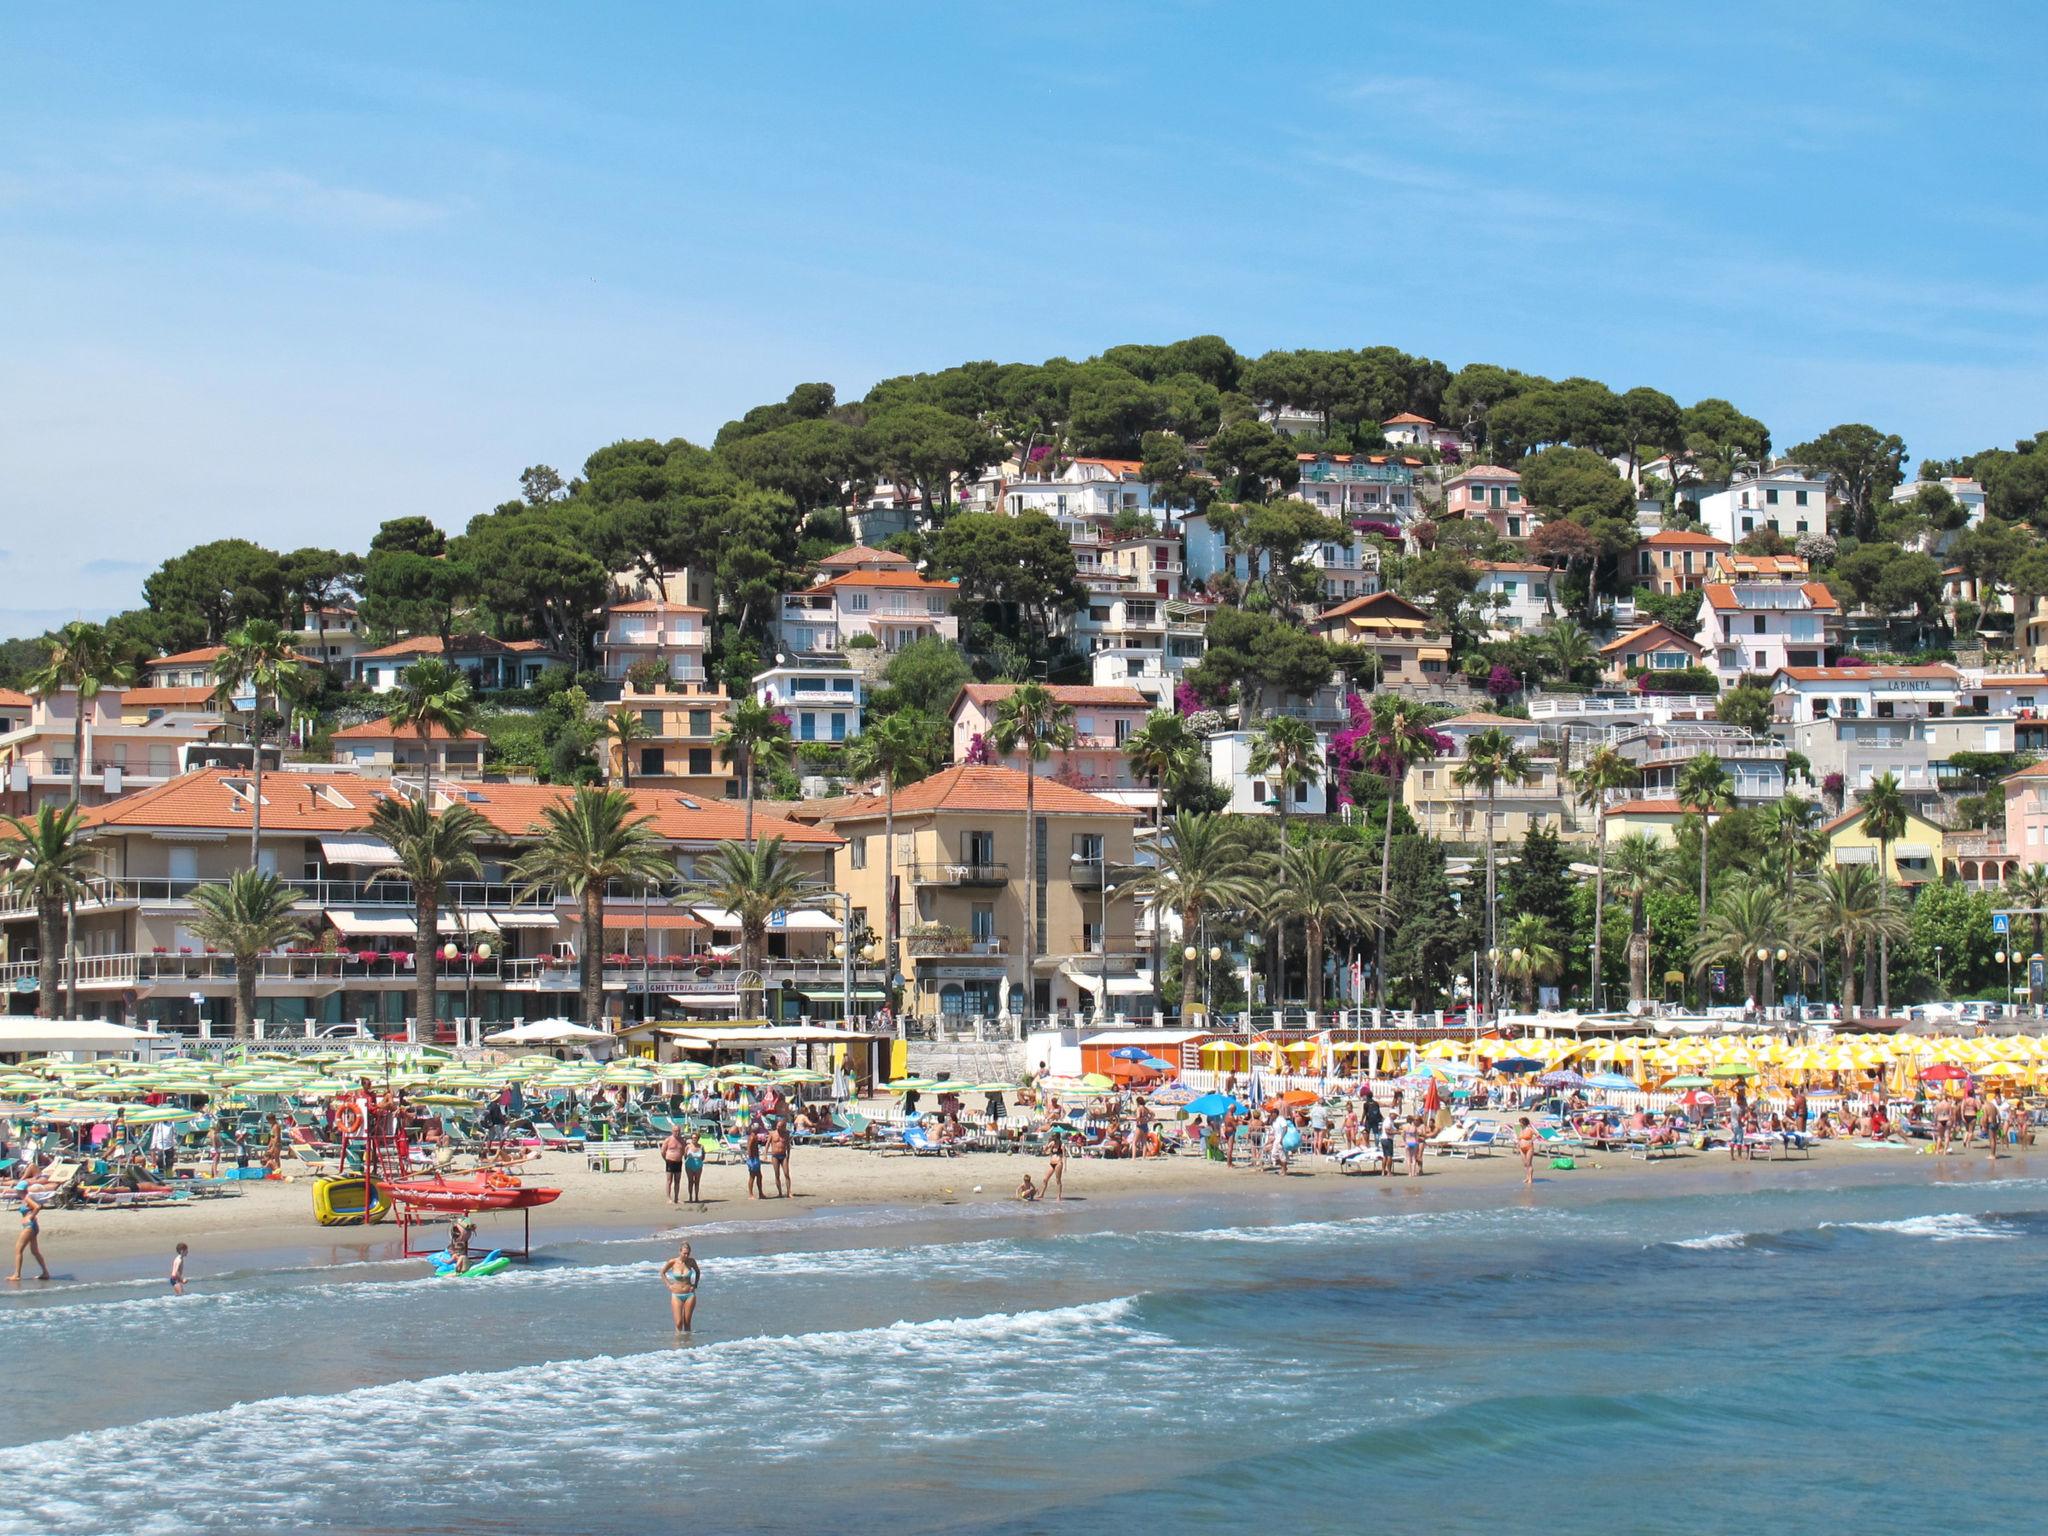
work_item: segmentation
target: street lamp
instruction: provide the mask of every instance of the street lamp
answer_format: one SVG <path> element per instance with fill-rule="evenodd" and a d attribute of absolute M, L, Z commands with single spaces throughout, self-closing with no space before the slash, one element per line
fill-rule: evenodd
<path fill-rule="evenodd" d="M 2012 998 L 2011 969 L 2012 954 L 2003 948 L 1994 954 L 1994 961 L 2004 967 L 2006 985 L 2003 1002 L 2004 1006 L 2010 1007 Z"/>
<path fill-rule="evenodd" d="M 1941 957 L 1944 948 L 1937 943 L 1933 948 L 1937 978 L 1937 990 L 1938 996 L 1944 992 Z"/>

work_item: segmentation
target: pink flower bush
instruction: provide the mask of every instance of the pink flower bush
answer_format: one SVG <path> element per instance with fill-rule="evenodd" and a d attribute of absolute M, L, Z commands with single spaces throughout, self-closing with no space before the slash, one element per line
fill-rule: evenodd
<path fill-rule="evenodd" d="M 977 732 L 970 739 L 964 762 L 969 766 L 988 766 L 994 762 L 985 734 Z"/>
<path fill-rule="evenodd" d="M 1503 699 L 1521 691 L 1521 684 L 1513 672 L 1503 663 L 1495 663 L 1486 681 L 1486 691 L 1496 699 Z"/>
<path fill-rule="evenodd" d="M 1354 775 L 1362 771 L 1388 778 L 1405 770 L 1401 759 L 1392 752 L 1388 730 L 1375 722 L 1368 700 L 1354 692 L 1346 696 L 1345 704 L 1351 723 L 1331 735 L 1328 763 L 1338 787 L 1339 805 L 1356 803 L 1350 787 Z M 1437 731 L 1425 729 L 1423 733 L 1435 754 L 1442 755 L 1452 750 L 1453 740 Z"/>

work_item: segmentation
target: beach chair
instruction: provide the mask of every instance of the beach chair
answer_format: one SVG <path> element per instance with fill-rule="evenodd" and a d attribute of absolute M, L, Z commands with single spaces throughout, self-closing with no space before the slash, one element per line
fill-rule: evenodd
<path fill-rule="evenodd" d="M 1466 1129 L 1459 1138 L 1444 1143 L 1432 1138 L 1432 1150 L 1470 1158 L 1490 1155 L 1497 1143 L 1499 1135 L 1497 1127 L 1489 1126 L 1474 1126 Z"/>
<path fill-rule="evenodd" d="M 587 1138 L 581 1130 L 571 1133 L 565 1132 L 552 1123 L 536 1121 L 533 1128 L 537 1139 L 544 1148 L 551 1150 L 574 1150 L 583 1146 Z"/>
<path fill-rule="evenodd" d="M 328 1160 L 317 1147 L 300 1144 L 289 1144 L 286 1149 L 294 1166 L 316 1174 L 325 1173 Z"/>
<path fill-rule="evenodd" d="M 901 1145 L 911 1156 L 951 1156 L 951 1149 L 936 1142 L 922 1125 L 912 1125 L 904 1128 L 900 1134 Z"/>

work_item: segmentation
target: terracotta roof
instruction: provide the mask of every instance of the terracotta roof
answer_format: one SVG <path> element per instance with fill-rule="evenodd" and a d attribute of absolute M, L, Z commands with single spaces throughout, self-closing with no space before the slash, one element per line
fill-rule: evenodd
<path fill-rule="evenodd" d="M 895 799 L 896 816 L 921 811 L 1022 814 L 1026 806 L 1026 773 L 1001 766 L 955 766 L 897 791 Z M 1056 815 L 1094 815 L 1137 818 L 1141 813 L 1128 806 L 1085 792 L 1040 775 L 1033 792 L 1037 812 Z M 873 797 L 866 807 L 840 813 L 836 820 L 844 822 L 883 814 L 883 799 Z"/>
<path fill-rule="evenodd" d="M 860 587 L 917 588 L 958 592 L 958 583 L 938 580 L 914 571 L 887 570 L 883 571 L 854 571 L 839 575 L 808 589 L 812 591 L 846 587 Z"/>
<path fill-rule="evenodd" d="M 215 690 L 207 686 L 183 687 L 133 687 L 123 690 L 120 695 L 121 708 L 213 708 L 216 703 Z"/>
<path fill-rule="evenodd" d="M 224 653 L 226 647 L 215 644 L 148 659 L 144 663 L 145 667 L 152 669 L 165 666 L 211 663 Z"/>
<path fill-rule="evenodd" d="M 1662 546 L 1710 547 L 1727 552 L 1731 546 L 1726 542 L 1702 531 L 1662 529 L 1641 539 L 1639 544 Z"/>
<path fill-rule="evenodd" d="M 1057 703 L 1070 706 L 1123 707 L 1150 709 L 1152 700 L 1134 688 L 1077 685 L 1045 685 Z M 998 704 L 1009 697 L 1019 685 L 1012 683 L 964 685 L 956 698 L 955 708 L 963 698 L 984 706 Z"/>
<path fill-rule="evenodd" d="M 1659 814 L 1687 814 L 1686 808 L 1676 799 L 1643 798 L 1623 801 L 1606 806 L 1607 815 L 1626 814 L 1654 815 Z"/>
<path fill-rule="evenodd" d="M 1310 621 L 1312 625 L 1319 625 L 1335 619 L 1355 617 L 1380 604 L 1391 604 L 1404 609 L 1416 619 L 1427 619 L 1426 612 L 1395 593 L 1383 591 L 1349 599 L 1315 617 Z"/>
<path fill-rule="evenodd" d="M 680 602 L 657 599 L 642 599 L 612 604 L 609 611 L 613 613 L 638 613 L 647 612 L 704 614 L 708 610 Z"/>
<path fill-rule="evenodd" d="M 1074 456 L 1070 462 L 1092 464 L 1108 468 L 1120 475 L 1139 476 L 1142 472 L 1142 460 L 1129 460 L 1090 456 Z"/>
<path fill-rule="evenodd" d="M 906 555 L 859 544 L 825 557 L 817 562 L 821 569 L 844 569 L 855 568 L 864 564 L 880 564 L 890 567 L 910 568 L 913 563 Z"/>
<path fill-rule="evenodd" d="M 1806 559 L 1796 555 L 1754 555 L 1729 550 L 1717 556 L 1717 564 L 1721 570 L 1738 576 L 1747 575 L 1777 576 L 1804 575 L 1810 570 Z"/>
<path fill-rule="evenodd" d="M 1706 583 L 1701 590 L 1708 605 L 1719 610 L 1741 610 L 1746 606 L 1737 598 L 1735 585 L 1726 583 Z M 1817 582 L 1801 583 L 1804 593 L 1812 609 L 1833 611 L 1839 608 L 1833 595 L 1825 585 Z"/>
<path fill-rule="evenodd" d="M 0 707 L 21 708 L 31 707 L 32 702 L 28 694 L 8 689 L 0 689 Z"/>
<path fill-rule="evenodd" d="M 1552 568 L 1539 563 L 1504 561 L 1475 561 L 1474 568 L 1484 571 L 1548 574 Z"/>
<path fill-rule="evenodd" d="M 1449 477 L 1445 484 L 1472 477 L 1498 478 L 1519 481 L 1521 477 L 1519 471 L 1492 464 L 1483 464 L 1466 467 L 1457 475 Z"/>
<path fill-rule="evenodd" d="M 1897 680 L 1920 679 L 1949 681 L 1960 685 L 1962 678 L 1956 668 L 1943 663 L 1916 665 L 1883 665 L 1824 667 L 1781 667 L 1775 675 L 1786 677 L 1798 682 L 1852 682 L 1860 680 Z"/>
<path fill-rule="evenodd" d="M 2002 783 L 2010 783 L 2017 779 L 2048 776 L 2048 760 L 2029 765 L 2000 781 Z"/>
<path fill-rule="evenodd" d="M 2048 675 L 2008 673 L 1984 674 L 1979 682 L 1968 686 L 1984 689 L 2017 686 L 2035 687 L 2048 686 Z M 4 702 L 4 697 L 0 697 L 0 702 Z"/>
<path fill-rule="evenodd" d="M 410 724 L 399 728 L 388 717 L 335 731 L 332 740 L 371 740 L 404 739 L 417 741 L 420 737 L 418 729 Z M 453 738 L 444 725 L 434 724 L 426 733 L 428 739 L 443 741 L 453 739 L 468 741 L 486 740 L 486 733 L 474 730 L 465 730 Z"/>
<path fill-rule="evenodd" d="M 1671 626 L 1659 620 L 1637 628 L 1600 647 L 1601 655 L 1623 650 L 1639 640 L 1661 630 L 1697 654 L 1704 650 L 1696 642 Z"/>
<path fill-rule="evenodd" d="M 248 826 L 246 798 L 227 786 L 249 783 L 249 773 L 216 768 L 193 771 L 161 785 L 86 811 L 88 826 L 229 829 Z M 279 832 L 335 833 L 363 829 L 379 799 L 394 793 L 388 781 L 353 773 L 287 773 L 268 774 L 264 781 L 264 826 Z M 675 791 L 635 788 L 626 792 L 657 835 L 670 842 L 709 843 L 737 840 L 744 836 L 744 807 L 737 801 L 692 797 L 694 809 Z M 565 786 L 463 783 L 437 786 L 437 793 L 470 805 L 500 833 L 513 838 L 529 836 L 539 827 L 544 809 L 568 798 L 572 792 Z M 833 848 L 841 840 L 817 827 L 763 817 L 757 812 L 754 821 L 757 838 L 779 836 L 792 844 Z"/>
<path fill-rule="evenodd" d="M 439 636 L 413 636 L 358 653 L 358 660 L 412 655 L 423 656 L 439 656 L 445 652 Z M 457 654 L 491 654 L 503 652 L 511 648 L 491 637 L 481 635 L 453 636 L 452 651 Z"/>
<path fill-rule="evenodd" d="M 1404 412 L 1383 420 L 1382 425 L 1416 425 L 1433 426 L 1436 424 L 1430 419 L 1411 412 Z"/>

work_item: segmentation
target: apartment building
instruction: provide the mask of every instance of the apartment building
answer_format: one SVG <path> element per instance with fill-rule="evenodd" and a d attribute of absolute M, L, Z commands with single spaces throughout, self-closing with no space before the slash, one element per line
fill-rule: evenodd
<path fill-rule="evenodd" d="M 211 951 L 193 930 L 192 890 L 246 868 L 254 783 L 241 771 L 208 768 L 88 812 L 101 870 L 79 912 L 79 998 L 86 1016 L 182 1027 L 230 1022 L 235 988 L 234 961 Z M 401 1025 L 410 1011 L 417 968 L 413 895 L 404 880 L 386 878 L 394 856 L 367 828 L 379 800 L 419 793 L 418 783 L 333 770 L 291 771 L 264 776 L 261 863 L 298 894 L 308 936 L 258 959 L 260 1017 L 284 1024 L 362 1022 Z M 572 793 L 567 788 L 526 784 L 436 783 L 435 806 L 465 805 L 488 827 L 480 875 L 448 887 L 438 934 L 457 954 L 441 966 L 438 1015 L 508 1021 L 573 1013 L 582 949 L 579 905 L 564 892 L 528 890 L 509 879 L 509 868 L 540 828 L 542 811 Z M 678 902 L 671 890 L 610 893 L 602 965 L 608 1012 L 634 1018 L 674 1012 L 676 997 L 707 1013 L 736 1007 L 733 916 Z M 777 1018 L 811 1010 L 803 987 L 836 990 L 841 968 L 830 952 L 840 920 L 823 911 L 791 913 L 773 930 L 763 974 Z M 667 791 L 633 790 L 634 803 L 673 858 L 677 881 L 692 877 L 702 856 L 741 834 L 742 812 L 730 804 L 699 805 Z M 7 942 L 0 982 L 17 999 L 34 990 L 39 964 L 33 911 L 17 897 L 0 898 L 0 930 Z M 824 886 L 840 840 L 827 830 L 756 814 L 755 835 L 782 837 L 801 866 Z"/>
<path fill-rule="evenodd" d="M 840 650 L 858 636 L 869 636 L 880 649 L 893 652 L 929 635 L 957 642 L 958 620 L 952 609 L 958 596 L 958 583 L 930 578 L 915 570 L 888 569 L 851 571 L 823 577 L 808 588 L 783 595 L 778 625 L 778 645 L 786 653 L 809 656 Z"/>
<path fill-rule="evenodd" d="M 1473 565 L 1479 576 L 1475 596 L 1488 605 L 1491 628 L 1497 636 L 1542 628 L 1554 614 L 1553 584 L 1556 572 L 1541 564 L 1507 561 L 1476 561 Z"/>
<path fill-rule="evenodd" d="M 1771 680 L 1773 717 L 1782 721 L 1804 721 L 1828 718 L 1889 720 L 1895 718 L 1943 717 L 1960 708 L 1964 699 L 1962 674 L 1946 663 L 1909 665 L 1869 665 L 1826 667 L 1794 666 L 1780 668 Z"/>
<path fill-rule="evenodd" d="M 1732 546 L 1758 530 L 1769 529 L 1793 543 L 1801 534 L 1827 531 L 1828 482 L 1825 473 L 1814 474 L 1797 465 L 1785 465 L 1740 475 L 1726 485 L 1682 493 L 1684 499 L 1696 502 L 1700 522 L 1709 533 Z"/>
<path fill-rule="evenodd" d="M 1230 792 L 1226 812 L 1236 815 L 1273 815 L 1279 812 L 1282 791 L 1264 771 L 1254 771 L 1253 758 L 1259 734 L 1251 729 L 1213 732 L 1204 743 L 1208 755 L 1210 782 Z M 1333 790 L 1324 774 L 1313 781 L 1294 785 L 1287 808 L 1290 815 L 1327 815 Z M 1316 731 L 1318 760 L 1328 753 L 1328 731 Z"/>
<path fill-rule="evenodd" d="M 163 783 L 208 758 L 249 763 L 249 747 L 233 742 L 210 688 L 137 687 L 104 689 L 84 704 L 83 757 L 78 761 L 82 803 L 93 806 Z M 79 705 L 75 689 L 42 696 L 14 695 L 24 704 L 0 706 L 0 713 L 17 723 L 0 734 L 0 813 L 22 815 L 44 805 L 59 806 L 71 800 Z M 278 748 L 266 747 L 266 762 L 276 762 Z"/>
<path fill-rule="evenodd" d="M 905 1011 L 955 1020 L 994 1019 L 1025 1011 L 1027 983 L 1034 1014 L 1064 1011 L 1100 996 L 1106 972 L 1110 1008 L 1146 1013 L 1152 1005 L 1153 981 L 1144 971 L 1128 887 L 1119 882 L 1133 861 L 1133 809 L 1053 780 L 1040 780 L 1033 792 L 1035 816 L 1027 839 L 1025 774 L 1001 766 L 956 766 L 896 792 L 893 893 L 884 887 L 884 802 L 877 796 L 836 813 L 829 826 L 845 842 L 836 855 L 835 880 L 850 895 L 857 918 L 870 933 L 886 934 L 889 902 L 897 905 L 900 940 L 892 968 L 906 979 Z M 1029 968 L 1023 953 L 1027 847 L 1036 867 L 1036 954 Z"/>
<path fill-rule="evenodd" d="M 1056 701 L 1070 709 L 1074 746 L 1053 751 L 1046 760 L 1035 765 L 1035 772 L 1089 792 L 1126 791 L 1144 787 L 1144 781 L 1134 775 L 1122 745 L 1143 724 L 1154 706 L 1147 694 L 1135 688 L 1049 685 L 1048 691 Z M 990 741 L 1003 702 L 1015 692 L 1015 684 L 968 684 L 961 689 L 950 710 L 954 762 L 967 762 L 976 740 Z M 1024 753 L 999 754 L 988 746 L 992 761 L 1020 771 L 1027 767 Z"/>
<path fill-rule="evenodd" d="M 1342 602 L 1311 619 L 1309 627 L 1328 641 L 1369 649 L 1378 659 L 1382 684 L 1422 685 L 1447 683 L 1450 677 L 1449 639 L 1430 635 L 1428 614 L 1395 593 L 1383 591 Z"/>
<path fill-rule="evenodd" d="M 1457 778 L 1472 739 L 1482 733 L 1501 730 L 1533 755 L 1540 745 L 1539 729 L 1530 722 L 1475 712 L 1442 723 L 1435 728 L 1452 739 L 1452 750 L 1441 757 L 1411 765 L 1403 784 L 1404 803 L 1423 832 L 1450 842 L 1483 844 L 1488 836 L 1488 798 L 1484 791 Z M 1519 841 L 1532 826 L 1544 826 L 1570 839 L 1581 835 L 1569 782 L 1561 778 L 1555 757 L 1534 757 L 1531 775 L 1523 781 L 1497 783 L 1492 798 L 1492 837 L 1499 842 Z"/>
<path fill-rule="evenodd" d="M 1786 580 L 1713 583 L 1705 585 L 1697 640 L 1724 687 L 1734 684 L 1745 672 L 1769 676 L 1786 667 L 1815 668 L 1824 664 L 1830 644 L 1830 629 L 1840 622 L 1840 608 L 1829 588 L 1817 582 Z"/>
<path fill-rule="evenodd" d="M 616 707 L 637 716 L 642 733 L 622 747 L 615 741 L 604 747 L 620 783 L 673 790 L 686 796 L 713 801 L 741 796 L 744 790 L 734 766 L 725 761 L 714 740 L 725 727 L 731 703 L 723 692 L 700 691 L 686 694 L 628 692 Z"/>
<path fill-rule="evenodd" d="M 1605 674 L 1612 681 L 1625 682 L 1642 672 L 1682 670 L 1698 664 L 1704 654 L 1702 647 L 1689 637 L 1661 622 L 1654 622 L 1636 628 L 1601 646 L 1599 651 Z"/>
<path fill-rule="evenodd" d="M 387 692 L 399 686 L 403 671 L 427 657 L 444 660 L 467 677 L 473 690 L 484 693 L 531 687 L 550 666 L 568 666 L 571 659 L 538 640 L 502 641 L 487 635 L 454 636 L 446 647 L 438 636 L 414 636 L 356 654 L 352 661 L 354 678 L 374 692 Z"/>
<path fill-rule="evenodd" d="M 607 610 L 604 628 L 597 641 L 600 670 L 607 684 L 616 690 L 648 691 L 655 681 L 682 693 L 704 687 L 707 681 L 706 652 L 709 641 L 709 614 L 700 607 L 656 598 L 615 603 Z M 630 683 L 637 672 L 643 684 Z"/>
<path fill-rule="evenodd" d="M 1488 521 L 1503 538 L 1521 542 L 1540 525 L 1541 519 L 1523 501 L 1520 472 L 1494 465 L 1475 465 L 1443 481 L 1444 517 Z"/>
<path fill-rule="evenodd" d="M 1730 545 L 1712 535 L 1692 530 L 1661 529 L 1640 539 L 1636 553 L 1637 582 L 1665 595 L 1699 590 L 1711 579 L 1714 560 L 1729 553 Z"/>
<path fill-rule="evenodd" d="M 434 777 L 473 778 L 481 774 L 488 755 L 489 738 L 481 731 L 467 730 L 451 735 L 444 726 L 434 725 L 423 736 L 415 726 L 398 726 L 388 717 L 334 731 L 331 738 L 333 762 L 366 774 L 420 771 L 430 763 Z"/>
<path fill-rule="evenodd" d="M 843 742 L 859 736 L 866 699 L 866 678 L 841 658 L 817 657 L 780 660 L 754 677 L 752 687 L 756 700 L 781 710 L 791 719 L 791 736 L 798 742 Z"/>
<path fill-rule="evenodd" d="M 1154 509 L 1151 486 L 1142 478 L 1142 461 L 1083 456 L 1066 461 L 1057 472 L 1028 471 L 1003 482 L 1001 490 L 1002 507 L 1013 515 L 1032 511 L 1056 518 L 1079 517 L 1109 520 L 1121 513 L 1143 514 L 1150 520 L 1159 521 L 1162 514 Z"/>
<path fill-rule="evenodd" d="M 1318 454 L 1305 453 L 1296 455 L 1301 477 L 1292 495 L 1328 516 L 1348 522 L 1367 521 L 1403 527 L 1416 516 L 1415 461 L 1384 455 Z"/>

